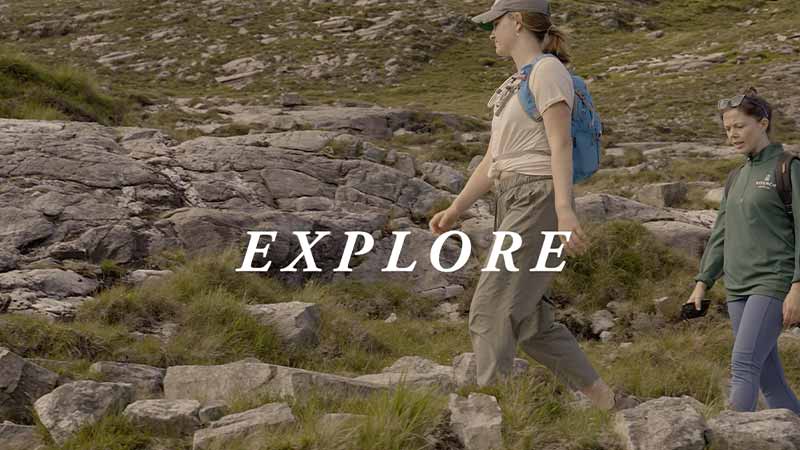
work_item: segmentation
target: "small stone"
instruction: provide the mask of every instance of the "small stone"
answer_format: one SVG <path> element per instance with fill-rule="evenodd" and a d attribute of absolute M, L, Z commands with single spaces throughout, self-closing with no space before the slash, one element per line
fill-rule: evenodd
<path fill-rule="evenodd" d="M 451 414 L 450 420 L 451 426 L 456 435 L 467 450 L 497 450 L 503 448 L 503 444 L 501 432 L 502 428 L 502 412 L 495 397 L 486 394 L 472 393 L 466 399 L 455 394 L 450 394 L 448 408 Z"/>
<path fill-rule="evenodd" d="M 686 184 L 682 182 L 672 182 L 670 183 L 660 183 L 650 184 L 642 187 L 636 196 L 637 200 L 650 205 L 658 207 L 672 207 L 686 200 L 688 189 Z"/>
<path fill-rule="evenodd" d="M 137 401 L 127 406 L 123 413 L 125 417 L 129 418 L 132 422 L 148 430 L 163 434 L 190 435 L 200 428 L 201 423 L 197 415 L 201 404 L 195 400 L 171 400 L 155 399 Z"/>
<path fill-rule="evenodd" d="M 600 335 L 602 332 L 610 330 L 615 325 L 613 316 L 611 312 L 606 310 L 599 310 L 592 315 L 592 331 L 594 335 Z"/>
<path fill-rule="evenodd" d="M 321 310 L 318 304 L 293 301 L 280 303 L 251 305 L 246 306 L 246 310 L 263 324 L 273 327 L 284 340 L 291 345 L 313 347 L 319 345 L 319 332 L 321 321 Z"/>
<path fill-rule="evenodd" d="M 285 93 L 280 95 L 279 104 L 284 107 L 290 107 L 303 106 L 307 104 L 307 103 L 299 94 L 295 93 Z"/>
<path fill-rule="evenodd" d="M 228 413 L 228 406 L 222 401 L 217 400 L 215 401 L 211 401 L 200 407 L 198 412 L 198 416 L 202 424 L 207 424 L 220 419 Z"/>

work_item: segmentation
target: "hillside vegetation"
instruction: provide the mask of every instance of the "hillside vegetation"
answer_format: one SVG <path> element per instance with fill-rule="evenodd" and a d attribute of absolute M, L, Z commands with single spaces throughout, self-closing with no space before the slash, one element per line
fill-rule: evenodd
<path fill-rule="evenodd" d="M 62 63 L 91 72 L 103 87 L 126 98 L 129 92 L 164 105 L 154 117 L 148 112 L 137 115 L 134 121 L 165 126 L 182 118 L 169 108 L 171 97 L 212 98 L 257 104 L 273 102 L 281 92 L 297 91 L 316 101 L 363 100 L 383 105 L 454 112 L 488 118 L 485 102 L 492 91 L 514 67 L 494 55 L 487 34 L 469 22 L 470 17 L 486 8 L 485 2 L 444 0 L 351 3 L 347 2 L 208 0 L 189 7 L 181 1 L 142 0 L 111 5 L 101 0 L 66 0 L 46 6 L 40 0 L 6 2 L 0 10 L 0 46 L 46 64 Z M 780 114 L 777 138 L 796 139 L 800 89 L 792 81 L 798 74 L 797 54 L 800 49 L 799 4 L 792 0 L 763 1 L 680 0 L 660 1 L 609 0 L 594 2 L 563 0 L 554 2 L 554 21 L 570 32 L 575 71 L 593 81 L 591 88 L 605 120 L 607 138 L 612 141 L 721 141 L 714 102 L 753 85 L 775 103 Z M 218 81 L 244 72 L 252 75 L 232 81 Z"/>

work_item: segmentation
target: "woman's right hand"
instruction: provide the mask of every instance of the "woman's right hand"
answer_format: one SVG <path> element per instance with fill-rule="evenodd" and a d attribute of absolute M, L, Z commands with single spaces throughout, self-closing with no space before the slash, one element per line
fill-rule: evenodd
<path fill-rule="evenodd" d="M 692 293 L 686 303 L 694 303 L 697 310 L 702 310 L 702 301 L 705 297 L 706 291 L 706 285 L 702 281 L 698 281 Z"/>
<path fill-rule="evenodd" d="M 461 214 L 453 208 L 450 207 L 437 213 L 433 216 L 429 222 L 429 230 L 436 236 L 452 229 Z"/>

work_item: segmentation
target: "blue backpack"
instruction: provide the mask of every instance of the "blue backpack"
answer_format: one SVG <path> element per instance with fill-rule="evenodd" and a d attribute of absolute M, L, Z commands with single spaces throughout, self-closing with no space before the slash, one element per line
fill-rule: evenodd
<path fill-rule="evenodd" d="M 584 181 L 594 174 L 599 168 L 602 125 L 585 81 L 579 76 L 572 74 L 575 96 L 575 100 L 572 113 L 571 127 L 573 142 L 573 183 Z M 543 120 L 537 109 L 534 98 L 527 82 L 533 69 L 538 62 L 547 57 L 556 57 L 551 54 L 543 54 L 538 56 L 530 63 L 524 66 L 520 72 L 525 75 L 525 82 L 521 82 L 518 94 L 520 103 L 525 111 L 535 120 L 539 122 Z"/>

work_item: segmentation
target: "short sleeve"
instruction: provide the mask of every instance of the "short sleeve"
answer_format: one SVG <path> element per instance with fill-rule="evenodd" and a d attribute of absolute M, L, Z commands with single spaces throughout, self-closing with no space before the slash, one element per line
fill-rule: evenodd
<path fill-rule="evenodd" d="M 566 102 L 571 110 L 574 102 L 574 88 L 572 78 L 569 72 L 563 64 L 557 58 L 551 57 L 547 57 L 539 62 L 534 69 L 531 77 L 528 81 L 534 97 L 538 111 L 541 115 L 551 106 L 562 101 Z"/>

